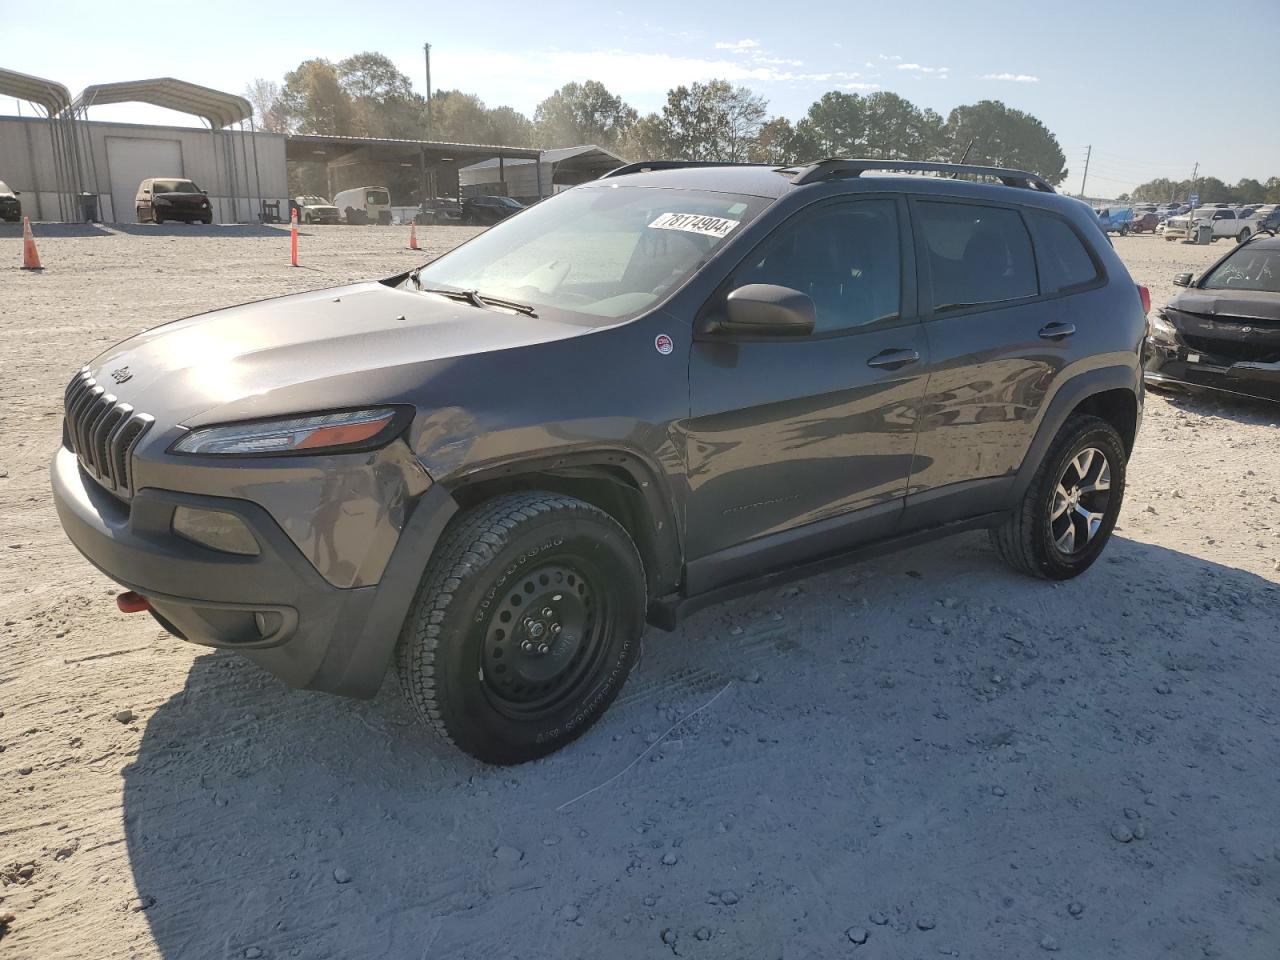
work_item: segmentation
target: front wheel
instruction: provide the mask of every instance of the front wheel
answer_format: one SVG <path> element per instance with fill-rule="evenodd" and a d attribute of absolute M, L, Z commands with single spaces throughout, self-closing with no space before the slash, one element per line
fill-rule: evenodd
<path fill-rule="evenodd" d="M 482 761 L 498 764 L 520 763 L 549 754 L 577 738 L 603 714 L 620 689 L 637 658 L 646 609 L 646 584 L 641 560 L 629 535 L 611 516 L 582 500 L 548 492 L 527 492 L 501 496 L 461 513 L 451 522 L 430 560 L 398 642 L 397 666 L 402 692 L 419 717 L 449 741 Z"/>
<path fill-rule="evenodd" d="M 1243 243 L 1248 241 L 1251 236 L 1251 231 L 1247 228 L 1242 229 L 1237 237 L 1237 243 Z"/>
<path fill-rule="evenodd" d="M 1044 579 L 1065 580 L 1081 574 L 1097 559 L 1109 539 L 1121 507 L 1125 485 L 1127 453 L 1120 435 L 1110 423 L 1095 416 L 1075 413 L 1061 428 L 1033 477 L 1021 502 L 1001 526 L 990 531 L 991 540 L 1002 559 L 1016 570 Z"/>

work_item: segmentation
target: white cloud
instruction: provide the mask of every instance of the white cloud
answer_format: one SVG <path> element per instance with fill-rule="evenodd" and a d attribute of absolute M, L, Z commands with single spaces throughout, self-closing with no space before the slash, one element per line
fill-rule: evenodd
<path fill-rule="evenodd" d="M 719 41 L 714 44 L 716 49 L 729 50 L 739 54 L 760 47 L 759 41 L 752 39 L 743 39 L 738 41 Z"/>
<path fill-rule="evenodd" d="M 880 89 L 880 84 L 876 83 L 862 82 L 852 82 L 839 84 L 840 89 L 858 91 L 872 91 Z"/>
<path fill-rule="evenodd" d="M 490 106 L 509 105 L 530 115 L 538 102 L 567 82 L 595 79 L 642 111 L 660 108 L 670 87 L 717 79 L 745 85 L 844 83 L 866 78 L 852 71 L 808 72 L 794 69 L 800 62 L 773 61 L 767 57 L 683 56 L 665 53 L 618 50 L 531 50 L 518 53 L 485 48 L 452 48 L 433 56 L 433 74 L 445 79 L 446 86 L 476 93 Z"/>
<path fill-rule="evenodd" d="M 943 75 L 949 73 L 950 69 L 948 66 L 936 67 L 927 66 L 916 63 L 900 63 L 896 65 L 896 69 L 924 74 L 931 74 Z"/>
<path fill-rule="evenodd" d="M 895 62 L 900 61 L 904 58 L 898 55 L 891 55 L 879 54 L 878 59 L 882 61 L 890 61 Z"/>
<path fill-rule="evenodd" d="M 1036 76 L 1027 74 L 1015 74 L 1007 73 L 989 74 L 983 75 L 980 79 L 987 80 L 1013 82 L 1022 83 L 1038 83 L 1040 78 Z"/>
<path fill-rule="evenodd" d="M 772 66 L 791 66 L 798 67 L 804 65 L 804 61 L 796 59 L 779 58 L 754 55 L 752 58 L 752 62 L 763 65 Z"/>

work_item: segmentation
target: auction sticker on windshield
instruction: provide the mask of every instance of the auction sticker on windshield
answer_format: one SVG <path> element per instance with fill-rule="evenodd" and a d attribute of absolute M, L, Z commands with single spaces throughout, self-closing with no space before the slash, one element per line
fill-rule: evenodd
<path fill-rule="evenodd" d="M 684 231 L 722 239 L 738 226 L 741 221 L 712 216 L 682 213 L 663 213 L 649 224 L 649 228 Z"/>

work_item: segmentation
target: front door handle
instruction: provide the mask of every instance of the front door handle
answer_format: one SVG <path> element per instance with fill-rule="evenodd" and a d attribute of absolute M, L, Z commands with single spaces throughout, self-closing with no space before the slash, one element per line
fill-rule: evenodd
<path fill-rule="evenodd" d="M 1075 333 L 1075 327 L 1073 323 L 1059 322 L 1055 322 L 1047 325 L 1039 331 L 1039 336 L 1044 339 L 1049 339 L 1053 340 L 1060 339 L 1070 336 Z"/>
<path fill-rule="evenodd" d="M 867 360 L 867 365 L 871 367 L 894 370 L 918 361 L 921 357 L 915 349 L 887 349 Z"/>

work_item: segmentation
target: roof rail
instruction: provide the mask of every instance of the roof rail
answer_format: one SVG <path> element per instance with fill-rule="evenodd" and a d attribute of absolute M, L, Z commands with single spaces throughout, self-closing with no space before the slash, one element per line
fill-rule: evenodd
<path fill-rule="evenodd" d="M 775 164 L 741 163 L 718 161 L 649 160 L 624 164 L 602 175 L 600 179 L 637 173 L 673 169 L 707 167 L 775 167 Z"/>
<path fill-rule="evenodd" d="M 980 175 L 1000 180 L 1004 185 L 1052 193 L 1056 192 L 1050 184 L 1039 176 L 1025 171 L 998 167 L 940 162 L 827 158 L 813 163 L 786 168 L 779 172 L 790 175 L 792 183 L 799 185 L 840 177 L 857 177 L 866 172 L 881 171 L 928 172 Z"/>

